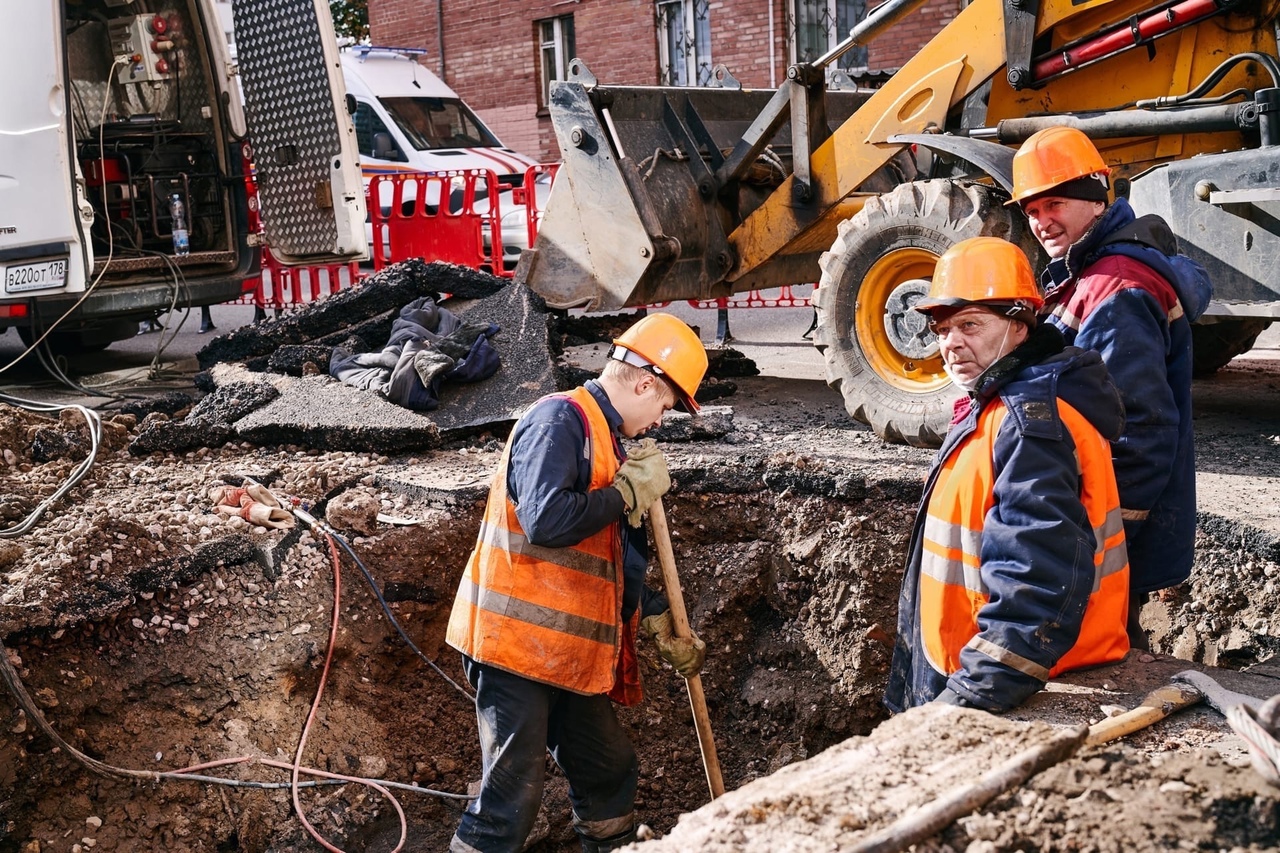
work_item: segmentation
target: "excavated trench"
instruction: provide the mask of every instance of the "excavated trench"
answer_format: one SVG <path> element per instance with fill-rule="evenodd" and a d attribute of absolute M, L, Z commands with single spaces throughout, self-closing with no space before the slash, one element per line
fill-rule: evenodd
<path fill-rule="evenodd" d="M 253 761 L 204 770 L 210 776 L 281 784 L 290 774 L 263 762 L 291 762 L 325 668 L 335 587 L 329 546 L 307 530 L 269 531 L 212 513 L 209 486 L 248 474 L 321 513 L 356 495 L 408 525 L 332 520 L 373 575 L 398 623 L 442 675 L 405 645 L 351 559 L 343 557 L 338 637 L 302 763 L 327 772 L 417 785 L 422 791 L 392 790 L 405 812 L 406 850 L 444 850 L 461 803 L 426 792 L 465 793 L 480 775 L 474 713 L 465 694 L 457 655 L 442 642 L 453 593 L 474 538 L 503 435 L 480 433 L 414 456 L 241 443 L 135 457 L 125 448 L 143 425 L 119 414 L 104 422 L 104 446 L 94 471 L 29 537 L 0 541 L 0 637 L 36 708 L 71 746 L 115 767 L 157 772 L 249 756 Z M 714 441 L 690 441 L 677 427 L 663 442 L 676 486 L 665 501 L 689 615 L 710 649 L 703 680 L 727 789 L 734 790 L 874 729 L 886 716 L 879 702 L 887 671 L 902 558 L 930 452 L 884 445 L 849 420 L 830 389 L 765 379 L 740 382 L 731 429 Z M 1164 849 L 1148 831 L 1154 804 L 1168 802 L 1177 836 L 1197 849 L 1271 849 L 1280 841 L 1280 804 L 1239 761 L 1223 768 L 1195 756 L 1223 731 L 1206 727 L 1207 712 L 1183 728 L 1165 727 L 1134 739 L 1144 754 L 1121 747 L 1073 761 L 1016 796 L 947 831 L 948 848 L 993 851 L 1025 849 Z M 282 851 L 319 849 L 294 813 L 289 792 L 184 781 L 127 781 L 91 772 L 47 736 L 7 693 L 0 693 L 0 853 L 97 850 Z M 1143 611 L 1161 653 L 1210 664 L 1247 667 L 1280 652 L 1276 538 L 1225 520 L 1214 508 L 1229 499 L 1203 495 L 1194 581 Z M 641 641 L 646 701 L 619 714 L 640 754 L 640 818 L 661 835 L 710 799 L 683 682 Z M 9 469 L 0 492 L 0 519 L 11 525 L 60 482 L 78 458 L 75 419 L 20 415 L 0 407 L 0 446 Z M 395 808 L 381 794 L 357 783 L 300 790 L 304 815 L 329 842 L 345 850 L 391 851 L 402 831 Z M 1202 442 L 1202 470 L 1240 471 L 1246 459 L 1260 490 L 1277 479 L 1273 418 L 1260 426 L 1263 444 Z M 549 786 L 530 850 L 576 852 L 564 781 L 548 761 Z M 758 845 L 704 849 L 780 850 L 768 839 Z M 1096 714 L 1096 699 L 1080 700 L 1079 715 Z M 1117 818 L 1114 798 L 1136 805 Z M 818 805 L 819 816 L 845 805 Z"/>
<path fill-rule="evenodd" d="M 110 559 L 92 559 L 96 571 L 41 624 L 9 634 L 6 645 L 26 688 L 56 730 L 75 748 L 114 766 L 157 772 L 243 755 L 290 762 L 323 670 L 334 594 L 328 547 L 309 532 L 217 534 L 182 562 L 165 558 L 176 549 L 166 517 L 140 529 L 125 519 L 102 529 Z M 689 615 L 710 649 L 703 680 L 727 786 L 735 787 L 870 729 L 885 716 L 879 704 L 896 599 L 896 573 L 912 514 L 912 485 L 890 477 L 875 485 L 796 455 L 703 459 L 676 454 L 671 461 L 679 487 L 666 502 Z M 255 790 L 181 781 L 141 782 L 104 778 L 75 763 L 5 696 L 0 702 L 0 850 L 81 850 L 250 851 L 313 849 L 282 790 Z M 467 697 L 407 648 L 351 560 L 342 563 L 341 615 L 332 663 L 303 763 L 335 773 L 400 781 L 446 792 L 463 793 L 479 776 L 474 712 Z M 326 455 L 213 452 L 191 462 L 186 479 L 232 470 L 276 473 L 275 488 L 322 502 L 315 489 L 332 476 L 326 495 L 358 491 L 380 499 L 387 512 L 422 522 L 352 537 L 352 546 L 380 585 L 392 611 L 417 646 L 455 682 L 464 685 L 457 655 L 442 642 L 453 591 L 474 539 L 484 502 L 483 474 L 497 459 L 492 440 L 486 449 L 464 447 L 419 464 L 355 457 L 325 476 Z M 638 807 L 644 821 L 661 833 L 709 797 L 683 682 L 642 643 L 646 701 L 621 713 L 643 767 Z M 394 810 L 377 792 L 354 784 L 302 791 L 307 818 L 333 843 L 350 850 L 391 850 L 401 830 Z M 396 790 L 407 816 L 409 849 L 444 850 L 458 818 L 458 801 Z M 575 850 L 564 783 L 549 763 L 551 780 L 533 851 Z M 135 487 L 154 482 L 162 502 L 182 499 L 179 474 L 156 463 L 129 473 Z M 207 773 L 279 783 L 289 774 L 257 764 L 242 764 Z M 106 586 L 117 606 L 89 601 Z M 430 473 L 459 467 L 469 472 L 442 480 Z M 300 456 L 307 474 L 292 471 Z"/>

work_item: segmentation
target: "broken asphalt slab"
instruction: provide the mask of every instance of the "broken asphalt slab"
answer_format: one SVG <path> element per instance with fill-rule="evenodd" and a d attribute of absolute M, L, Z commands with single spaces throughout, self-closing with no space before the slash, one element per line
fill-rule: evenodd
<path fill-rule="evenodd" d="M 380 349 L 400 308 L 421 297 L 440 298 L 444 293 L 459 299 L 483 299 L 502 290 L 509 282 L 491 275 L 451 264 L 413 259 L 387 267 L 363 280 L 358 286 L 345 289 L 323 300 L 279 316 L 244 326 L 213 339 L 197 353 L 197 360 L 202 370 L 224 362 L 246 362 L 256 358 L 267 359 L 283 345 L 338 343 L 354 334 L 366 343 L 370 351 Z M 375 322 L 375 328 L 366 328 L 361 324 Z M 379 341 L 378 324 L 382 325 Z"/>
<path fill-rule="evenodd" d="M 181 422 L 155 421 L 142 430 L 131 451 L 139 455 L 163 450 L 182 451 L 199 445 L 214 446 L 236 439 L 264 445 L 283 444 L 385 453 L 430 449 L 450 440 L 512 423 L 529 403 L 560 389 L 550 333 L 555 319 L 540 298 L 521 286 L 453 265 L 410 261 L 390 267 L 355 288 L 278 320 L 239 329 L 201 350 L 199 360 L 207 369 L 200 379 L 214 405 L 203 401 Z M 265 370 L 281 350 L 303 354 L 289 362 L 291 374 L 303 372 L 297 362 L 319 360 L 325 367 L 331 345 L 357 338 L 360 351 L 378 351 L 385 344 L 390 324 L 403 305 L 424 295 L 436 297 L 445 292 L 453 295 L 443 304 L 464 323 L 496 324 L 500 331 L 490 339 L 502 362 L 497 373 L 478 383 L 441 383 L 439 408 L 423 414 L 395 405 L 377 393 L 348 386 L 326 375 L 292 375 Z M 379 339 L 369 339 L 370 323 L 386 320 Z M 328 347 L 316 344 L 317 339 L 331 341 Z"/>
<path fill-rule="evenodd" d="M 356 287 L 283 318 L 242 328 L 214 341 L 199 353 L 200 364 L 207 366 L 198 383 L 209 393 L 181 422 L 155 417 L 145 424 L 130 449 L 137 456 L 164 450 L 178 452 L 240 440 L 262 445 L 285 444 L 391 454 L 436 448 L 451 441 L 492 430 L 501 434 L 531 404 L 542 396 L 577 385 L 586 376 L 560 360 L 567 318 L 547 310 L 544 301 L 523 286 L 449 264 L 409 261 L 383 270 Z M 438 297 L 445 292 L 453 295 L 442 303 L 464 324 L 495 325 L 500 329 L 490 340 L 502 363 L 496 374 L 478 383 L 443 382 L 439 388 L 439 408 L 417 413 L 392 403 L 376 392 L 345 385 L 327 375 L 328 355 L 336 344 L 363 352 L 378 352 L 386 342 L 392 321 L 405 304 L 424 295 Z M 667 441 L 704 441 L 720 439 L 733 431 L 732 409 L 720 408 L 697 418 L 672 415 L 656 436 Z M 577 327 L 590 328 L 590 323 L 578 318 Z"/>

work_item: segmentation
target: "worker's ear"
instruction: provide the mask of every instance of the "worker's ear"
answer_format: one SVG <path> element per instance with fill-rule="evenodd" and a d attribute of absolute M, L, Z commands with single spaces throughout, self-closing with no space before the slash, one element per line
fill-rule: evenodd
<path fill-rule="evenodd" d="M 642 376 L 637 379 L 634 386 L 636 395 L 642 397 L 652 392 L 658 381 L 657 377 L 650 373 L 644 372 Z"/>

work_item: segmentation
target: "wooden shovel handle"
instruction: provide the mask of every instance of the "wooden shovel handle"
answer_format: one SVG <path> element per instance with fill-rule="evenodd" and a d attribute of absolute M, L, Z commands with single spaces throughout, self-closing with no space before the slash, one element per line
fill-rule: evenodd
<path fill-rule="evenodd" d="M 1138 706 L 1117 716 L 1105 719 L 1089 727 L 1086 745 L 1091 746 L 1103 744 L 1145 728 L 1163 719 L 1178 710 L 1201 701 L 1204 695 L 1194 687 L 1184 684 L 1168 684 L 1160 687 L 1148 694 Z"/>
<path fill-rule="evenodd" d="M 672 614 L 674 632 L 677 637 L 688 639 L 692 634 L 676 568 L 671 540 L 665 512 L 661 499 L 657 499 L 650 508 L 648 513 L 655 542 L 657 546 L 669 607 Z M 712 799 L 722 796 L 725 791 L 705 699 L 699 674 L 685 679 L 707 779 Z"/>

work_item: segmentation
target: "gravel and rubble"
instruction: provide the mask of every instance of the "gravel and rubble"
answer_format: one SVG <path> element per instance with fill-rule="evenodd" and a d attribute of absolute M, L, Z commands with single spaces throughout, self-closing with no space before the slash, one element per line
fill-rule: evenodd
<path fill-rule="evenodd" d="M 453 680 L 449 683 L 406 647 L 368 584 L 345 562 L 334 664 L 306 759 L 313 766 L 465 793 L 479 767 L 473 708 L 459 689 L 461 670 L 442 638 L 458 577 L 470 551 L 505 432 L 502 425 L 441 435 L 432 447 L 383 451 L 238 436 L 216 446 L 131 453 L 149 412 L 105 416 L 105 441 L 90 475 L 27 536 L 0 542 L 0 639 L 37 704 L 62 735 L 95 758 L 128 768 L 170 769 L 231 756 L 289 759 L 320 679 L 335 588 L 329 544 L 305 527 L 269 531 L 214 512 L 208 490 L 250 477 L 339 528 L 371 572 L 388 607 L 418 647 Z M 885 444 L 846 417 L 839 395 L 821 384 L 739 371 L 701 421 L 673 417 L 660 436 L 676 485 L 665 502 L 691 620 L 710 648 L 704 683 L 727 786 L 740 795 L 763 790 L 780 803 L 784 783 L 802 791 L 781 811 L 742 811 L 738 826 L 795 833 L 799 823 L 830 826 L 873 805 L 875 771 L 896 766 L 883 752 L 851 773 L 866 780 L 858 796 L 820 788 L 839 756 L 890 735 L 879 699 L 887 672 L 903 552 L 930 451 Z M 1280 388 L 1243 429 L 1236 402 L 1257 377 L 1227 369 L 1218 393 L 1196 383 L 1203 470 L 1230 479 L 1250 459 L 1250 507 L 1240 507 L 1236 480 L 1204 480 L 1194 580 L 1143 614 L 1157 634 L 1157 653 L 1080 675 L 1037 697 L 1022 716 L 984 719 L 932 745 L 910 714 L 892 721 L 926 748 L 994 743 L 1019 726 L 1080 724 L 1102 716 L 1104 705 L 1127 705 L 1178 668 L 1231 664 L 1267 679 L 1273 650 L 1280 467 L 1271 441 L 1280 431 Z M 1080 753 L 916 848 L 943 851 L 1226 849 L 1261 850 L 1280 846 L 1275 793 L 1261 785 L 1217 712 L 1193 708 L 1119 744 Z M 96 776 L 73 763 L 5 696 L 0 698 L 0 850 L 277 851 L 315 849 L 291 813 L 288 794 L 169 782 L 144 785 Z M 683 683 L 642 643 L 647 700 L 620 715 L 641 757 L 640 814 L 667 849 L 716 849 L 678 845 L 680 815 L 697 811 L 701 827 L 729 804 L 709 803 Z M 0 513 L 10 525 L 56 488 L 88 449 L 83 426 L 71 412 L 58 417 L 0 408 Z M 348 784 L 302 794 L 309 818 L 345 850 L 391 850 L 400 829 L 384 799 Z M 409 849 L 443 850 L 458 816 L 455 802 L 397 793 L 409 817 Z M 564 778 L 553 770 L 532 852 L 576 851 Z M 594 369 L 612 334 L 608 326 L 568 336 L 566 377 Z M 847 849 L 859 830 L 854 820 L 815 847 L 760 834 L 757 849 Z M 240 779 L 287 778 L 260 765 L 239 765 L 227 773 Z M 170 420 L 186 419 L 188 406 L 165 402 Z M 228 369 L 226 388 L 252 369 Z M 272 376 L 320 384 L 323 376 Z"/>

